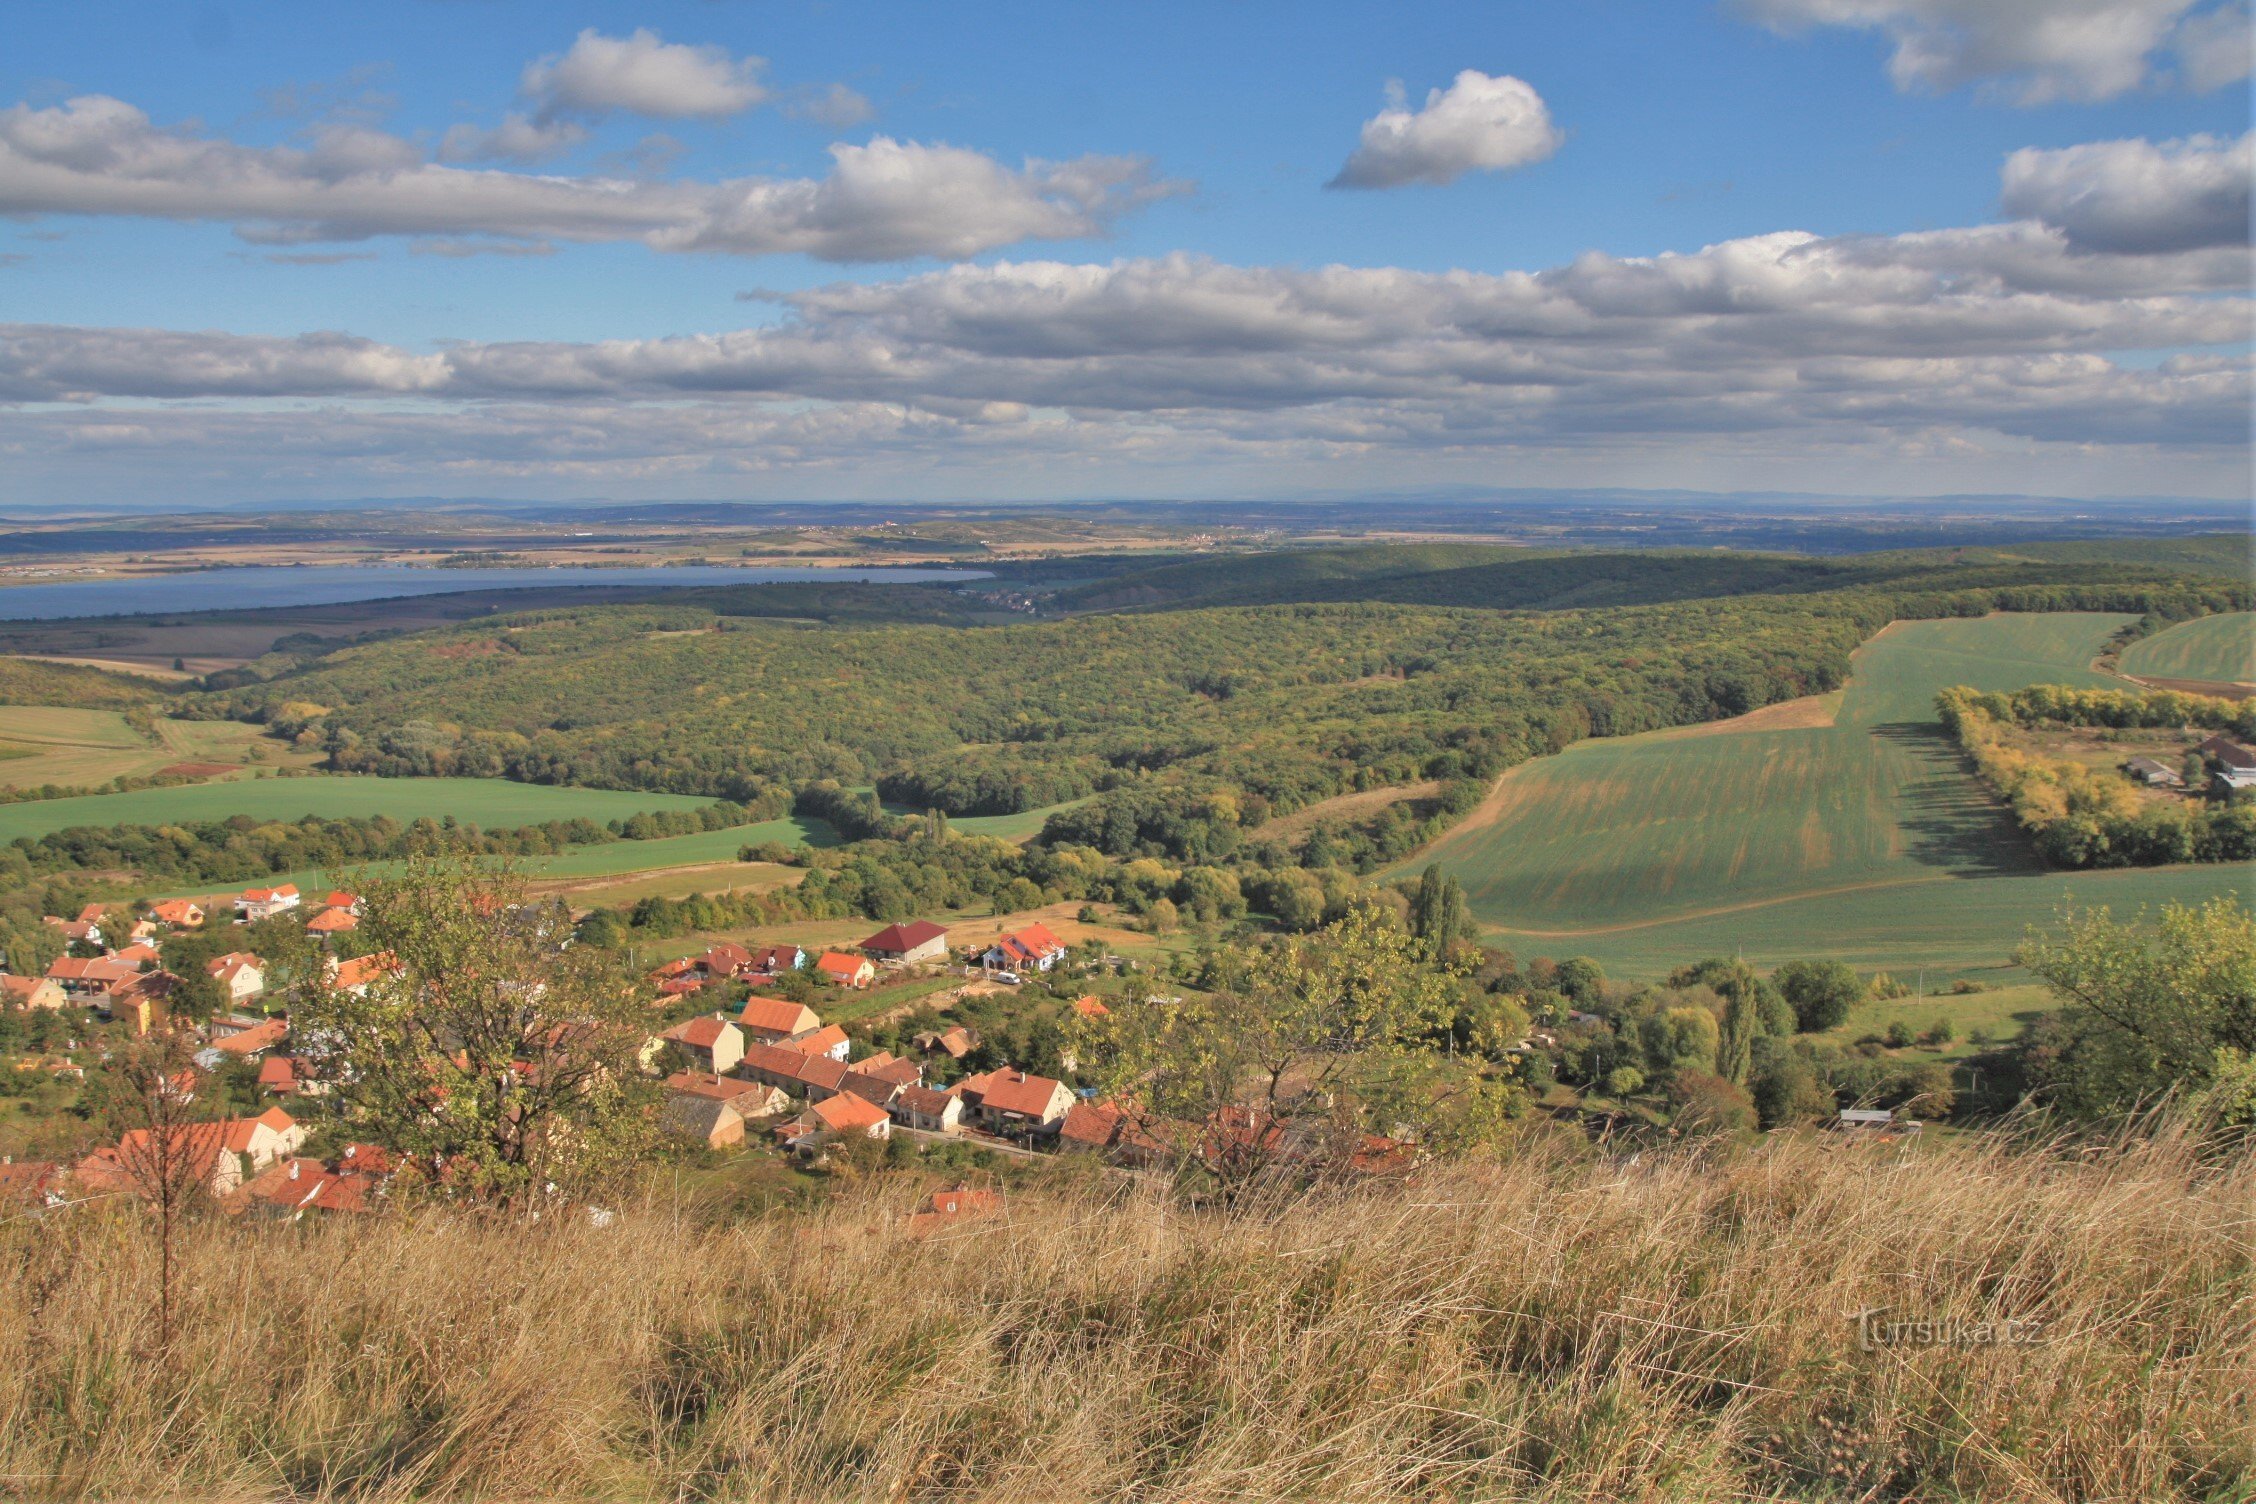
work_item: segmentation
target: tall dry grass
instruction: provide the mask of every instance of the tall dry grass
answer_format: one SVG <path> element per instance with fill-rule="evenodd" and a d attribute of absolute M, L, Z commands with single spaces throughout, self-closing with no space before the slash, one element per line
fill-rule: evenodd
<path fill-rule="evenodd" d="M 2207 1163 L 2168 1138 L 2083 1156 L 1977 1141 L 1900 1148 L 1782 1140 L 1722 1161 L 1687 1153 L 1621 1165 L 1558 1152 L 1227 1216 L 1186 1212 L 1151 1188 L 1097 1184 L 1017 1197 L 1006 1216 L 918 1242 L 899 1229 L 909 1187 L 879 1182 L 821 1210 L 704 1227 L 654 1204 L 601 1231 L 573 1220 L 532 1228 L 451 1217 L 207 1227 L 190 1250 L 184 1340 L 168 1365 L 149 1357 L 147 1235 L 126 1219 L 88 1211 L 0 1228 L 0 1492 L 78 1496 L 843 1499 L 2236 1499 L 2256 1477 L 2255 1162 Z M 2042 1320 L 2040 1344 L 1860 1349 L 1855 1311 L 1951 1322 Z"/>

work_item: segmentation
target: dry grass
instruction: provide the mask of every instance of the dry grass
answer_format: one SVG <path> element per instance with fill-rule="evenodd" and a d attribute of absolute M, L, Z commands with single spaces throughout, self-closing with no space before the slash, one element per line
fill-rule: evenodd
<path fill-rule="evenodd" d="M 2167 1139 L 2081 1157 L 1974 1139 L 1904 1148 L 1801 1141 L 1714 1161 L 1690 1152 L 1619 1163 L 1559 1147 L 1390 1187 L 1224 1215 L 1186 1212 L 1153 1187 L 1113 1181 L 1018 1195 L 1007 1217 L 916 1242 L 898 1226 L 915 1188 L 896 1178 L 851 1191 L 823 1210 L 708 1226 L 650 1205 L 603 1231 L 570 1219 L 528 1229 L 432 1213 L 380 1221 L 207 1227 L 191 1255 L 186 1342 L 168 1368 L 145 1357 L 146 1240 L 128 1219 L 93 1210 L 1 1227 L 0 1470 L 25 1492 L 69 1496 L 843 1499 L 2235 1499 L 2256 1479 L 2250 1393 L 2256 1310 L 2250 1234 L 2256 1162 L 2208 1165 Z M 2042 1343 L 1860 1351 L 1855 1311 L 1948 1321 L 2042 1320 Z"/>

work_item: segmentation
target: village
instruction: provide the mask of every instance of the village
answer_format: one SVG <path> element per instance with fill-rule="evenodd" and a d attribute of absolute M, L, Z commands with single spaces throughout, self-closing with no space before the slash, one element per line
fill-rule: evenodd
<path fill-rule="evenodd" d="M 648 972 L 651 1010 L 665 1016 L 720 998 L 650 1034 L 638 1058 L 656 1092 L 656 1125 L 685 1152 L 710 1158 L 766 1148 L 801 1166 L 822 1167 L 840 1150 L 870 1152 L 894 1139 L 1018 1158 L 1077 1151 L 1125 1168 L 1155 1163 L 1163 1147 L 1116 1105 L 1015 1062 L 980 1066 L 980 1031 L 937 1018 L 927 1003 L 903 1052 L 857 1042 L 804 998 L 853 998 L 888 983 L 956 979 L 959 991 L 989 998 L 1059 969 L 1071 948 L 1044 923 L 1033 922 L 958 949 L 943 926 L 924 920 L 886 925 L 851 948 L 810 951 L 786 942 L 752 948 L 724 941 Z M 49 918 L 69 948 L 39 976 L 0 975 L 0 999 L 15 1013 L 56 1017 L 81 1009 L 103 1036 L 16 1060 L 14 1070 L 85 1076 L 84 1058 L 108 1059 L 111 1042 L 177 1033 L 192 1047 L 192 1062 L 159 1088 L 183 1111 L 209 1094 L 222 1109 L 177 1130 L 173 1152 L 193 1160 L 195 1183 L 227 1214 L 289 1217 L 377 1210 L 404 1170 L 428 1178 L 387 1146 L 358 1140 L 325 1109 L 326 1083 L 290 1027 L 289 989 L 306 985 L 359 995 L 398 966 L 387 952 L 351 954 L 364 911 L 361 896 L 341 889 L 313 896 L 285 885 L 245 889 L 225 904 L 174 898 L 129 908 L 88 905 L 73 918 Z M 147 1195 L 152 1130 L 136 1128 L 74 1160 L 0 1160 L 0 1200 L 51 1208 L 109 1195 Z M 229 934 L 286 926 L 307 942 L 295 978 Z M 926 1223 L 993 1209 L 995 1193 L 961 1187 L 916 1212 Z M 1111 1011 L 1093 992 L 1069 1000 L 1076 1018 L 1100 1021 Z M 255 1092 L 256 1102 L 216 1101 L 228 1078 Z M 306 1152 L 317 1132 L 334 1146 L 326 1155 Z"/>

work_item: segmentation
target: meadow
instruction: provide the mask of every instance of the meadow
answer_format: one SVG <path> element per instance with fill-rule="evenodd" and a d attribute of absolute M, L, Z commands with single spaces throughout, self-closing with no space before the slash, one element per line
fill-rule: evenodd
<path fill-rule="evenodd" d="M 261 727 L 239 722 L 171 719 L 157 719 L 155 741 L 138 734 L 115 709 L 47 705 L 0 705 L 0 783 L 0 787 L 84 787 L 104 785 L 118 778 L 143 778 L 181 764 L 251 766 L 255 761 L 270 766 L 309 762 L 313 754 L 300 754 L 266 736 Z"/>
<path fill-rule="evenodd" d="M 1746 1151 L 1684 1146 L 1621 1159 L 1534 1127 L 1504 1160 L 1216 1211 L 1186 1205 L 1160 1184 L 1061 1162 L 1008 1178 L 1003 1210 L 919 1236 L 906 1217 L 940 1177 L 928 1171 L 778 1186 L 798 1207 L 627 1200 L 611 1220 L 469 1216 L 441 1205 L 305 1222 L 210 1218 L 184 1240 L 178 1343 L 156 1344 L 149 1232 L 114 1201 L 0 1225 L 0 1486 L 35 1498 L 937 1500 L 1947 1500 L 2242 1499 L 2256 1472 L 2246 1367 L 2256 1303 L 2245 1239 L 2256 1161 L 2161 1137 L 2055 1148 L 1983 1133 L 1891 1146 L 1781 1133 Z M 1900 1341 L 1861 1316 L 1961 1332 L 2013 1322 L 2036 1340 Z"/>
<path fill-rule="evenodd" d="M 1458 875 L 1491 938 L 1527 954 L 1591 954 L 1626 976 L 1651 975 L 1703 954 L 1742 952 L 1762 964 L 1823 954 L 1897 971 L 1927 965 L 1953 973 L 2003 964 L 2027 924 L 2046 922 L 2067 896 L 2126 907 L 2250 886 L 2230 869 L 2046 874 L 2009 818 L 1971 776 L 1933 717 L 1933 695 L 1952 683 L 2001 690 L 2039 682 L 2105 687 L 2120 682 L 2089 668 L 2092 658 L 2128 617 L 2097 613 L 2047 613 L 1898 623 L 1859 648 L 1842 694 L 1702 728 L 1586 742 L 1513 770 L 1466 823 L 1409 866 L 1436 862 Z"/>
<path fill-rule="evenodd" d="M 310 774 L 291 778 L 245 779 L 0 805 L 0 842 L 81 826 L 149 825 L 222 820 L 245 814 L 261 820 L 294 820 L 311 815 L 335 818 L 388 816 L 399 821 L 448 817 L 492 831 L 578 817 L 603 822 L 645 811 L 698 809 L 712 801 L 698 797 L 517 783 L 499 779 L 399 778 Z"/>
<path fill-rule="evenodd" d="M 2228 683 L 2256 683 L 2256 613 L 2219 613 L 2178 624 L 2129 645 L 2120 656 L 2122 672 L 2143 678 Z"/>

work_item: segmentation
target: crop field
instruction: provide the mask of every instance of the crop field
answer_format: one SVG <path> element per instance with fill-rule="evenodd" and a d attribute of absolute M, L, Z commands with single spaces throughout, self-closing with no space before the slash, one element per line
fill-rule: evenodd
<path fill-rule="evenodd" d="M 256 754 L 273 766 L 307 759 L 264 737 L 259 727 L 239 722 L 160 719 L 155 742 L 141 737 L 116 710 L 49 706 L 0 705 L 0 787 L 33 787 L 53 784 L 67 787 L 103 785 L 118 777 L 144 777 L 181 764 L 243 766 Z"/>
<path fill-rule="evenodd" d="M 2132 644 L 2120 655 L 2122 671 L 2142 678 L 2227 683 L 2256 683 L 2256 613 L 2225 613 L 2183 622 Z"/>
<path fill-rule="evenodd" d="M 2069 890 L 2086 902 L 2128 905 L 2250 886 L 2236 870 L 2216 868 L 2097 874 L 2046 874 L 2006 815 L 1971 778 L 1932 716 L 1933 694 L 1956 682 L 2000 690 L 2042 681 L 2103 687 L 2114 681 L 2087 666 L 2123 616 L 2053 613 L 1897 624 L 1858 650 L 1852 680 L 1827 719 L 1821 703 L 1772 708 L 1721 726 L 1587 742 L 1513 770 L 1466 823 L 1409 867 L 1436 862 L 1460 876 L 1478 918 L 1523 955 L 1591 954 L 1626 976 L 1649 975 L 1701 955 L 1739 950 L 1765 965 L 1797 955 L 1837 955 L 1865 966 L 1973 968 L 2001 965 L 2027 923 L 2046 921 Z"/>
<path fill-rule="evenodd" d="M 492 830 L 578 817 L 603 822 L 648 810 L 699 808 L 710 801 L 698 797 L 523 784 L 501 780 L 441 778 L 386 778 L 317 774 L 291 778 L 249 779 L 0 805 L 0 842 L 86 825 L 152 825 L 225 819 L 242 813 L 266 820 L 290 820 L 312 815 L 332 817 L 453 818 Z M 727 849 L 732 857 L 741 837 Z"/>

